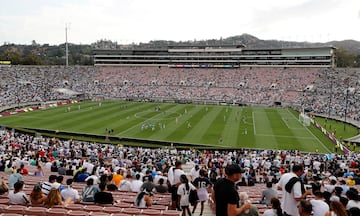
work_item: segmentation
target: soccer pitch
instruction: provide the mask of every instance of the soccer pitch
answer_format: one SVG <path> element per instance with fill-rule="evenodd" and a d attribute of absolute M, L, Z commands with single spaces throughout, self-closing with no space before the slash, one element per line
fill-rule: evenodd
<path fill-rule="evenodd" d="M 245 107 L 164 103 L 132 102 L 118 101 L 105 101 L 101 102 L 89 102 L 79 103 L 9 116 L 0 118 L 0 125 L 9 127 L 45 129 L 92 134 L 106 135 L 110 129 L 110 136 L 166 141 L 178 143 L 190 143 L 190 144 L 215 146 L 230 148 L 243 148 L 241 147 L 268 149 L 297 149 L 301 151 L 313 152 L 317 149 L 321 152 L 330 152 L 333 148 L 333 144 L 313 126 L 305 127 L 299 122 L 297 113 L 288 109 L 278 109 L 262 107 Z"/>

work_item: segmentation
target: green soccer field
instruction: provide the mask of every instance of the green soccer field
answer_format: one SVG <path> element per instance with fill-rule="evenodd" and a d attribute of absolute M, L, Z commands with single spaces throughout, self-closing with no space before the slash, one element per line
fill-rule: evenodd
<path fill-rule="evenodd" d="M 242 107 L 164 103 L 148 103 L 116 101 L 100 102 L 87 102 L 19 114 L 0 118 L 0 125 L 9 127 L 45 129 L 104 135 L 111 131 L 110 136 L 155 140 L 234 148 L 246 147 L 268 149 L 296 149 L 303 151 L 313 152 L 317 149 L 321 152 L 329 152 L 333 150 L 333 144 L 313 126 L 305 127 L 299 123 L 297 113 L 288 109 L 280 109 L 253 107 Z"/>

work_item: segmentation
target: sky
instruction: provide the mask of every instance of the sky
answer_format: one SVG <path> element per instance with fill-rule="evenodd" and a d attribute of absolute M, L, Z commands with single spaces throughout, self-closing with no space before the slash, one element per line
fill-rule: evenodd
<path fill-rule="evenodd" d="M 78 44 L 89 44 L 101 39 L 116 41 L 120 44 L 147 42 L 151 40 L 168 40 L 181 41 L 225 38 L 246 33 L 262 39 L 269 39 L 293 41 L 326 42 L 326 41 L 352 39 L 360 41 L 360 0 L 242 0 L 0 0 L 0 45 L 6 42 L 20 44 L 30 44 L 33 40 L 41 44 L 47 43 L 52 45 L 65 43 L 65 26 L 68 26 L 68 42 Z"/>

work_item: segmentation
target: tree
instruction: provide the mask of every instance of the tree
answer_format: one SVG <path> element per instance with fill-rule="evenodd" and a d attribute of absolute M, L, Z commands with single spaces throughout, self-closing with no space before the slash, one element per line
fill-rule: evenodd
<path fill-rule="evenodd" d="M 7 49 L 0 57 L 2 61 L 3 60 L 11 61 L 11 64 L 15 65 L 20 64 L 21 64 L 21 55 L 19 51 L 11 49 Z"/>
<path fill-rule="evenodd" d="M 340 48 L 339 48 L 336 53 L 337 59 L 337 67 L 354 67 L 356 63 L 356 56 L 355 54 L 350 52 L 344 49 Z"/>

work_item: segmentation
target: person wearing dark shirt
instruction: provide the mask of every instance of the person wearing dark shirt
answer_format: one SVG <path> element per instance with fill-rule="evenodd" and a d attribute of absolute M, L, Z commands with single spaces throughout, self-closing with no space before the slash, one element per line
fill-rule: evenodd
<path fill-rule="evenodd" d="M 112 184 L 112 180 L 113 176 L 111 175 L 109 176 L 107 176 L 107 182 L 106 180 L 107 186 L 107 190 L 110 191 L 114 191 L 118 190 L 118 188 L 113 182 Z"/>
<path fill-rule="evenodd" d="M 160 178 L 158 182 L 158 185 L 155 186 L 155 189 L 157 193 L 167 193 L 168 191 L 168 187 L 165 183 L 164 185 L 164 179 L 162 178 Z"/>
<path fill-rule="evenodd" d="M 103 182 L 99 184 L 99 186 L 100 192 L 97 192 L 94 196 L 94 202 L 100 204 L 113 204 L 114 202 L 114 200 L 112 194 L 108 192 L 105 192 L 106 187 L 106 183 L 104 182 Z"/>
<path fill-rule="evenodd" d="M 234 216 L 238 215 L 251 207 L 251 203 L 247 203 L 239 207 L 239 202 L 240 198 L 237 190 L 235 184 L 241 177 L 241 168 L 236 164 L 226 165 L 225 171 L 226 177 L 220 179 L 215 183 L 212 195 L 212 199 L 213 199 L 216 205 L 216 216 Z"/>
<path fill-rule="evenodd" d="M 205 176 L 205 170 L 201 169 L 199 172 L 199 177 L 198 177 L 193 181 L 193 185 L 197 188 L 197 193 L 199 200 L 199 201 L 201 204 L 201 208 L 200 215 L 204 214 L 203 213 L 204 208 L 204 204 L 208 199 L 209 198 L 208 189 L 210 189 L 212 184 L 211 184 L 210 180 L 206 177 Z M 194 207 L 192 213 L 194 214 L 195 211 L 197 206 L 197 201 L 195 204 L 194 202 Z"/>
<path fill-rule="evenodd" d="M 58 174 L 61 175 L 66 175 L 66 169 L 63 163 L 61 163 L 59 168 L 58 169 Z"/>

